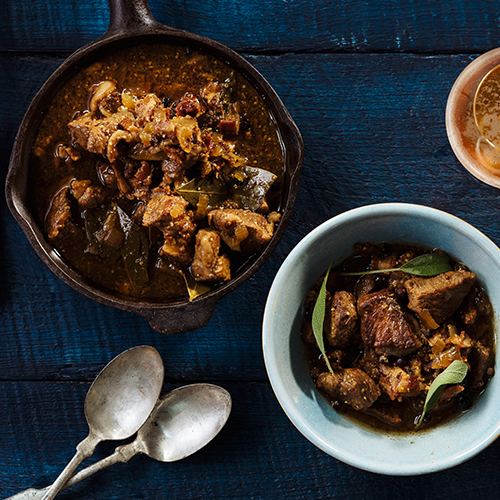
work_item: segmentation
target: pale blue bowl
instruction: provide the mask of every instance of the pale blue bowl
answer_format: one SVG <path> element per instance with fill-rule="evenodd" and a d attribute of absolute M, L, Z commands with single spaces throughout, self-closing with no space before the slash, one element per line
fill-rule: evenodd
<path fill-rule="evenodd" d="M 497 375 L 492 378 L 487 389 L 470 411 L 449 423 L 432 430 L 402 435 L 393 435 L 374 431 L 354 423 L 334 411 L 313 385 L 301 345 L 300 332 L 304 298 L 319 276 L 326 272 L 329 263 L 338 264 L 352 253 L 353 245 L 358 242 L 403 242 L 441 248 L 465 264 L 474 272 L 489 295 L 495 311 L 496 345 L 500 344 L 498 337 L 498 313 L 500 309 L 500 250 L 492 241 L 467 223 L 449 214 L 427 207 L 408 204 L 391 203 L 367 206 L 352 210 L 332 218 L 312 231 L 290 253 L 279 270 L 273 283 L 267 300 L 263 323 L 263 350 L 267 371 L 273 389 L 285 413 L 301 433 L 324 452 L 348 464 L 372 472 L 391 475 L 413 475 L 429 473 L 455 466 L 476 455 L 494 441 L 500 433 L 500 386 L 499 355 L 496 359 Z"/>

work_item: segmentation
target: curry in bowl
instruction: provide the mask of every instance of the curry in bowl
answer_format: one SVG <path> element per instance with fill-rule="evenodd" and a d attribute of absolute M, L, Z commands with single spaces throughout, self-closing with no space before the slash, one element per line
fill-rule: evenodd
<path fill-rule="evenodd" d="M 233 278 L 249 258 L 268 244 L 280 219 L 280 204 L 284 173 L 284 159 L 277 127 L 262 98 L 243 76 L 220 60 L 206 53 L 168 45 L 140 45 L 108 56 L 81 71 L 58 92 L 43 118 L 31 155 L 32 187 L 38 220 L 53 247 L 67 263 L 103 289 L 127 296 L 156 300 L 193 298 Z"/>
<path fill-rule="evenodd" d="M 472 271 L 440 250 L 400 244 L 357 244 L 351 257 L 320 278 L 307 296 L 301 334 L 315 385 L 329 400 L 334 409 L 362 424 L 387 431 L 412 431 L 419 427 L 431 428 L 469 410 L 486 387 L 494 372 L 494 346 L 493 311 L 489 298 Z M 465 370 L 458 380 L 437 378 L 452 367 L 458 362 Z M 446 382 L 434 394 L 437 402 L 427 407 L 429 397 L 440 380 Z"/>

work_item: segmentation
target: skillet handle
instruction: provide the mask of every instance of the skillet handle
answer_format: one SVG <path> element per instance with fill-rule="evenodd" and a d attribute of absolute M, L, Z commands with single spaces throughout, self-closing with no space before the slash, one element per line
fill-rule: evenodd
<path fill-rule="evenodd" d="M 152 328 L 158 332 L 166 334 L 182 333 L 200 328 L 208 323 L 212 317 L 217 299 L 211 298 L 202 298 L 201 300 L 179 304 L 177 307 L 173 306 L 163 309 L 163 308 L 138 310 L 134 311 L 146 318 Z"/>
<path fill-rule="evenodd" d="M 143 31 L 143 30 L 161 26 L 153 17 L 149 5 L 148 0 L 108 0 L 110 11 L 110 23 L 107 31 L 104 37 L 123 32 L 131 33 Z"/>

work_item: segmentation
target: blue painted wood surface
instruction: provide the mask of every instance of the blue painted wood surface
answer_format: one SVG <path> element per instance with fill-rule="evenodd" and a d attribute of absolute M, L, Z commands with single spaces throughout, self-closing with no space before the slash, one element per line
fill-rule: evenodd
<path fill-rule="evenodd" d="M 4 498 L 30 486 L 41 487 L 52 482 L 74 452 L 75 445 L 88 434 L 82 406 L 91 380 L 112 357 L 137 344 L 155 345 L 165 362 L 165 392 L 186 383 L 209 381 L 229 389 L 234 405 L 230 420 L 216 440 L 200 452 L 178 463 L 162 464 L 142 456 L 109 469 L 60 495 L 60 499 L 311 499 L 324 498 L 347 499 L 495 498 L 499 489 L 500 443 L 496 442 L 478 456 L 454 469 L 422 477 L 384 477 L 358 470 L 333 459 L 314 447 L 295 429 L 281 409 L 268 383 L 261 348 L 261 325 L 266 296 L 276 271 L 294 245 L 316 225 L 345 210 L 375 202 L 406 201 L 443 209 L 471 223 L 500 244 L 499 191 L 472 178 L 455 159 L 446 136 L 444 117 L 447 96 L 457 76 L 477 55 L 500 44 L 499 9 L 498 2 L 422 1 L 231 0 L 227 1 L 151 0 L 151 9 L 157 21 L 216 39 L 236 49 L 263 73 L 281 97 L 302 132 L 305 145 L 304 168 L 294 213 L 285 236 L 266 265 L 251 279 L 217 304 L 214 316 L 207 326 L 185 334 L 166 336 L 154 332 L 143 318 L 90 302 L 57 279 L 40 261 L 8 210 L 4 198 L 0 202 L 0 497 Z M 23 115 L 40 86 L 73 50 L 105 33 L 109 17 L 107 1 L 3 0 L 0 21 L 0 135 L 3 153 L 0 159 L 1 180 L 5 180 L 10 150 Z M 114 446 L 103 442 L 90 462 L 107 455 Z"/>

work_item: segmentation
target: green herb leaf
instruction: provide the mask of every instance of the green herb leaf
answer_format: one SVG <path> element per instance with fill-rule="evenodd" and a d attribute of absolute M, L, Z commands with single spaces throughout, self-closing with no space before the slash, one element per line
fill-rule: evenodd
<path fill-rule="evenodd" d="M 341 275 L 348 276 L 359 276 L 369 274 L 383 273 L 401 270 L 409 274 L 421 276 L 434 276 L 453 270 L 449 257 L 447 255 L 440 253 L 430 253 L 421 255 L 404 264 L 400 268 L 385 269 L 357 272 L 345 272 Z"/>
<path fill-rule="evenodd" d="M 326 286 L 331 267 L 331 264 L 330 264 L 320 289 L 312 314 L 312 326 L 314 335 L 317 343 L 324 358 L 328 368 L 333 375 L 333 371 L 325 350 L 323 336 L 323 328 L 326 311 Z"/>
<path fill-rule="evenodd" d="M 430 254 L 425 254 L 417 257 L 404 264 L 400 269 L 407 273 L 422 276 L 433 276 L 450 271 L 452 268 L 449 257 L 447 255 L 440 253 L 432 253 Z"/>
<path fill-rule="evenodd" d="M 467 373 L 468 367 L 467 363 L 459 360 L 455 360 L 441 373 L 435 378 L 430 387 L 425 401 L 423 411 L 417 424 L 416 431 L 419 428 L 427 411 L 434 406 L 439 399 L 447 385 L 461 383 L 464 379 Z"/>

